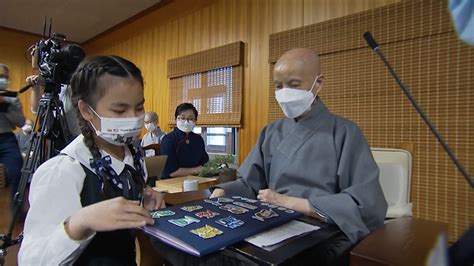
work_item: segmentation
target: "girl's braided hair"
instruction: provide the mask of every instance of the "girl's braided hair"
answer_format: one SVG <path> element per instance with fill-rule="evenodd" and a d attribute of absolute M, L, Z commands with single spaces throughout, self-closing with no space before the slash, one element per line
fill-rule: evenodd
<path fill-rule="evenodd" d="M 110 89 L 104 80 L 104 76 L 107 75 L 124 78 L 129 78 L 139 82 L 143 86 L 143 78 L 140 69 L 133 63 L 123 58 L 116 56 L 95 56 L 84 60 L 78 67 L 76 71 L 73 75 L 70 84 L 72 93 L 71 97 L 78 121 L 81 132 L 84 137 L 84 142 L 90 151 L 94 160 L 100 160 L 102 157 L 100 151 L 95 142 L 93 137 L 95 133 L 89 122 L 84 119 L 79 110 L 78 103 L 80 99 L 95 109 L 97 100 L 104 96 L 107 89 Z M 108 183 L 103 180 L 104 185 Z"/>

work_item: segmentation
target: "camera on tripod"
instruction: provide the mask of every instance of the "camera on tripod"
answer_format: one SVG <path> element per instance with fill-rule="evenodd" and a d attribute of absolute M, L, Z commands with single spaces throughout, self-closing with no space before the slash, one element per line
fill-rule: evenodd
<path fill-rule="evenodd" d="M 37 83 L 45 86 L 45 93 L 59 93 L 61 88 L 61 84 L 69 84 L 70 77 L 76 66 L 74 58 L 70 58 L 70 54 L 63 50 L 61 45 L 66 39 L 64 35 L 53 33 L 52 37 L 41 40 L 35 44 L 32 49 L 32 64 L 33 68 L 38 69 L 40 78 Z"/>

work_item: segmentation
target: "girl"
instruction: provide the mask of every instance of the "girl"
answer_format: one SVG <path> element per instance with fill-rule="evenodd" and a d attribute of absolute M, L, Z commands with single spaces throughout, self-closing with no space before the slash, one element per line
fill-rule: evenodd
<path fill-rule="evenodd" d="M 19 265 L 53 265 L 66 264 L 87 265 L 135 265 L 134 239 L 135 235 L 132 229 L 154 223 L 147 210 L 161 208 L 163 203 L 161 195 L 149 188 L 143 190 L 146 177 L 144 166 L 140 151 L 129 144 L 136 140 L 143 125 L 144 102 L 143 81 L 140 70 L 131 62 L 116 56 L 99 56 L 85 60 L 79 67 L 71 80 L 72 98 L 82 133 L 63 150 L 61 154 L 49 160 L 39 167 L 33 177 L 30 190 L 30 209 L 25 222 L 23 242 L 19 254 Z M 144 208 L 139 205 L 143 198 Z"/>

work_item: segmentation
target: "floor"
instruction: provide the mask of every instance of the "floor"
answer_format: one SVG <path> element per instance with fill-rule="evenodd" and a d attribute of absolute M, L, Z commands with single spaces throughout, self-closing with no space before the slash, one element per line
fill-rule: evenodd
<path fill-rule="evenodd" d="M 3 235 L 7 233 L 12 219 L 9 207 L 9 202 L 10 192 L 8 188 L 0 188 L 0 235 Z M 7 249 L 8 253 L 5 259 L 5 266 L 10 266 L 17 265 L 18 244 Z M 13 237 L 17 237 L 20 232 L 21 232 L 23 221 L 18 221 L 14 229 Z M 3 241 L 0 241 L 0 244 L 3 244 Z"/>

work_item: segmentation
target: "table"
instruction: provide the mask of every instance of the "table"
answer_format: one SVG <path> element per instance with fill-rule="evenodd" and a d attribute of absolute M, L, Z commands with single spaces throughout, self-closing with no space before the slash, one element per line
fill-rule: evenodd
<path fill-rule="evenodd" d="M 443 245 L 439 246 L 439 237 L 447 232 L 447 224 L 413 217 L 406 217 L 394 219 L 386 223 L 383 227 L 379 228 L 360 241 L 352 251 L 350 256 L 351 266 L 366 265 L 425 265 L 430 257 L 435 253 L 432 252 L 438 249 L 443 249 Z"/>
<path fill-rule="evenodd" d="M 160 192 L 175 193 L 182 192 L 182 185 L 184 180 L 189 179 L 197 179 L 199 183 L 198 185 L 198 189 L 200 190 L 207 189 L 219 183 L 217 178 L 209 178 L 194 176 L 184 176 L 182 177 L 178 177 L 161 180 L 156 181 L 156 185 L 154 189 Z"/>

